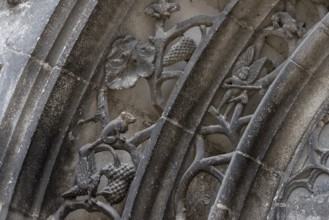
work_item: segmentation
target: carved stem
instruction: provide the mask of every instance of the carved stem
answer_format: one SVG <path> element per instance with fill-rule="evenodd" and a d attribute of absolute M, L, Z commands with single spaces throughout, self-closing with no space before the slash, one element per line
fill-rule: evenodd
<path fill-rule="evenodd" d="M 97 200 L 98 199 L 92 199 L 93 205 L 95 206 L 105 214 L 110 217 L 114 220 L 121 220 L 121 218 L 119 214 L 112 206 Z"/>
<path fill-rule="evenodd" d="M 162 96 L 161 88 L 161 84 L 160 87 L 157 82 L 155 81 L 157 81 L 153 75 L 152 77 L 147 80 L 147 81 L 149 85 L 151 99 L 153 107 L 157 110 L 159 114 L 162 114 L 162 112 L 165 107 L 166 103 Z"/>
<path fill-rule="evenodd" d="M 201 128 L 201 132 L 199 132 L 203 135 L 218 134 L 226 134 L 226 132 L 223 128 L 222 126 L 218 125 L 212 125 L 208 126 L 204 126 Z"/>
<path fill-rule="evenodd" d="M 72 200 L 65 200 L 63 203 L 54 215 L 48 217 L 48 220 L 58 220 L 65 219 L 66 216 L 73 211 L 79 209 L 84 209 L 89 212 L 98 212 L 99 210 L 93 207 L 88 203 L 84 202 L 86 201 Z"/>
<path fill-rule="evenodd" d="M 177 79 L 185 72 L 181 71 L 166 71 L 162 72 L 160 79 L 156 82 L 159 84 L 163 84 L 162 83 L 168 80 L 175 79 Z"/>
<path fill-rule="evenodd" d="M 154 124 L 149 127 L 141 131 L 137 132 L 129 139 L 126 141 L 128 142 L 136 146 L 137 146 L 146 141 L 150 136 L 156 124 Z"/>
<path fill-rule="evenodd" d="M 184 21 L 178 23 L 172 28 L 168 31 L 166 32 L 166 36 L 165 41 L 168 42 L 172 41 L 173 40 L 181 35 L 188 30 L 194 27 L 203 25 L 207 27 L 211 26 L 214 22 L 214 20 L 223 15 L 223 13 L 220 13 L 220 14 L 216 16 L 212 16 L 200 15 L 192 17 Z"/>
<path fill-rule="evenodd" d="M 186 196 L 189 185 L 196 175 L 203 171 L 208 173 L 213 176 L 219 181 L 222 181 L 224 175 L 212 166 L 217 165 L 228 163 L 231 159 L 233 153 L 222 155 L 215 156 L 207 158 L 203 158 L 204 154 L 204 143 L 202 137 L 198 137 L 196 143 L 196 156 L 194 161 L 189 168 L 185 173 L 182 178 L 179 184 L 176 194 L 175 202 L 176 214 L 176 220 L 186 220 L 185 210 Z"/>

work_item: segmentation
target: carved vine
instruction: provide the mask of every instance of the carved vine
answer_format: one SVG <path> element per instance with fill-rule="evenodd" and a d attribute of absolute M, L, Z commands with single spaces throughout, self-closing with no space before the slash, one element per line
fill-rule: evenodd
<path fill-rule="evenodd" d="M 155 35 L 149 37 L 149 42 L 143 43 L 130 35 L 119 37 L 112 44 L 112 48 L 107 57 L 105 68 L 106 73 L 103 87 L 98 94 L 98 106 L 96 114 L 92 117 L 80 120 L 79 124 L 100 121 L 103 128 L 102 135 L 94 142 L 81 147 L 79 154 L 79 161 L 75 186 L 63 194 L 65 201 L 53 217 L 62 218 L 72 211 L 81 208 L 91 212 L 101 211 L 114 219 L 120 219 L 120 215 L 112 206 L 123 199 L 133 178 L 141 156 L 135 147 L 148 139 L 155 125 L 136 133 L 128 141 L 119 136 L 126 131 L 128 124 L 134 121 L 125 121 L 124 114 L 132 115 L 128 113 L 123 113 L 115 120 L 110 120 L 107 101 L 109 90 L 127 89 L 135 86 L 140 78 L 146 78 L 150 91 L 152 104 L 160 114 L 165 107 L 166 102 L 162 95 L 161 86 L 166 80 L 178 79 L 183 71 L 165 71 L 164 67 L 172 65 L 180 61 L 189 61 L 197 46 L 193 39 L 183 36 L 185 32 L 194 27 L 200 27 L 201 35 L 205 36 L 208 28 L 219 16 L 211 16 L 199 15 L 178 23 L 169 30 L 165 30 L 165 24 L 172 14 L 180 10 L 179 4 L 161 0 L 146 6 L 145 14 L 155 18 Z M 230 162 L 235 148 L 239 142 L 245 128 L 252 118 L 252 114 L 245 116 L 245 110 L 251 97 L 256 94 L 264 95 L 266 91 L 281 69 L 284 63 L 275 66 L 267 57 L 260 57 L 261 51 L 268 36 L 276 36 L 287 42 L 289 54 L 295 49 L 299 41 L 306 32 L 304 23 L 296 20 L 295 15 L 296 1 L 287 1 L 286 10 L 274 13 L 271 18 L 271 25 L 260 30 L 254 43 L 245 50 L 238 59 L 233 68 L 230 76 L 226 78 L 221 88 L 224 94 L 218 105 L 210 105 L 209 112 L 216 121 L 216 124 L 203 126 L 197 136 L 194 144 L 196 150 L 195 159 L 182 177 L 175 195 L 176 219 L 186 219 L 186 193 L 191 182 L 200 172 L 205 172 L 211 175 L 221 183 L 225 174 L 215 167 Z M 208 157 L 205 156 L 205 146 L 204 139 L 211 134 L 221 134 L 226 136 L 230 141 L 233 147 L 231 152 Z M 104 151 L 110 151 L 115 161 L 95 171 L 95 154 Z M 115 150 L 124 150 L 130 152 L 134 165 L 121 163 L 116 154 Z M 108 185 L 103 189 L 98 191 L 100 176 L 105 176 L 108 180 Z M 317 173 L 313 170 L 327 171 L 321 166 L 305 168 L 304 173 Z M 126 123 L 125 129 L 114 132 L 112 125 Z M 75 199 L 78 195 L 88 196 L 85 200 Z M 96 196 L 102 196 L 106 199 L 107 203 L 98 200 Z M 321 151 L 321 155 L 327 159 L 329 153 Z M 316 3 L 320 4 L 319 8 L 323 8 L 323 3 Z M 167 51 L 167 47 L 173 42 L 171 46 Z M 323 149 L 319 148 L 317 152 Z"/>
<path fill-rule="evenodd" d="M 221 99 L 218 105 L 211 105 L 208 112 L 216 119 L 217 123 L 215 124 L 204 126 L 200 129 L 199 135 L 195 143 L 196 154 L 193 162 L 182 177 L 178 188 L 176 192 L 175 201 L 176 220 L 183 220 L 187 218 L 186 210 L 186 196 L 188 188 L 192 181 L 199 173 L 204 172 L 209 174 L 215 178 L 220 184 L 226 174 L 219 170 L 216 166 L 230 163 L 234 150 L 240 141 L 243 134 L 244 130 L 249 123 L 253 115 L 245 115 L 245 110 L 249 103 L 250 97 L 256 95 L 263 96 L 282 68 L 284 63 L 274 65 L 273 62 L 266 57 L 261 57 L 261 52 L 266 40 L 267 36 L 276 36 L 282 39 L 288 43 L 289 54 L 296 48 L 298 41 L 305 34 L 304 22 L 297 22 L 294 16 L 285 11 L 274 12 L 271 18 L 272 24 L 262 29 L 258 32 L 258 36 L 252 45 L 250 46 L 240 55 L 232 69 L 231 76 L 227 77 L 221 86 L 224 95 Z M 226 136 L 232 145 L 232 151 L 222 154 L 209 157 L 205 157 L 204 140 L 206 136 L 212 134 L 220 134 Z M 256 105 L 260 102 L 251 104 Z"/>
<path fill-rule="evenodd" d="M 79 160 L 76 171 L 76 177 L 74 186 L 63 194 L 64 201 L 55 214 L 48 218 L 53 219 L 62 219 L 75 209 L 84 209 L 90 212 L 101 212 L 114 219 L 121 219 L 120 214 L 111 206 L 122 201 L 125 197 L 140 160 L 141 156 L 136 147 L 147 140 L 150 136 L 155 124 L 135 134 L 127 140 L 120 135 L 127 131 L 128 125 L 135 122 L 135 117 L 127 112 L 122 112 L 115 120 L 110 120 L 109 107 L 107 101 L 109 94 L 109 90 L 127 89 L 135 86 L 139 78 L 145 78 L 149 86 L 153 106 L 161 113 L 166 104 L 161 91 L 162 84 L 167 80 L 178 79 L 183 71 L 164 71 L 164 67 L 169 66 L 181 61 L 188 62 L 197 47 L 193 39 L 184 36 L 184 32 L 199 25 L 202 37 L 206 35 L 206 28 L 212 25 L 217 16 L 196 16 L 178 23 L 168 31 L 164 29 L 165 22 L 172 14 L 180 9 L 179 4 L 160 0 L 159 2 L 148 5 L 145 10 L 145 14 L 156 19 L 155 24 L 155 36 L 151 36 L 148 43 L 142 43 L 133 36 L 128 35 L 117 38 L 112 44 L 105 66 L 105 77 L 104 84 L 98 94 L 97 101 L 98 105 L 96 114 L 91 117 L 79 120 L 78 124 L 101 122 L 103 129 L 100 137 L 93 142 L 82 146 L 79 151 Z M 114 162 L 106 165 L 99 170 L 96 169 L 95 154 L 108 151 L 112 154 Z M 116 150 L 125 150 L 131 155 L 133 165 L 121 162 L 116 154 Z M 209 164 L 217 164 L 223 159 L 209 158 L 200 163 Z M 109 181 L 105 188 L 99 189 L 100 179 L 103 175 Z M 104 197 L 107 202 L 100 201 L 99 196 Z M 167 46 L 176 40 L 171 46 L 166 53 Z"/>

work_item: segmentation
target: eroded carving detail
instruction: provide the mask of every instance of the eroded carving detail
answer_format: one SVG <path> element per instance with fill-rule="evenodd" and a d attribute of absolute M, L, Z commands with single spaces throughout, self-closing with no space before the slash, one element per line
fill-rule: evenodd
<path fill-rule="evenodd" d="M 51 219 L 62 219 L 72 211 L 82 208 L 92 212 L 101 211 L 110 217 L 118 220 L 119 214 L 110 206 L 122 201 L 126 195 L 130 184 L 135 175 L 135 171 L 140 159 L 139 155 L 133 144 L 137 140 L 131 139 L 127 142 L 126 139 L 120 136 L 128 130 L 128 126 L 136 121 L 136 119 L 130 112 L 122 112 L 118 117 L 107 124 L 103 130 L 100 138 L 98 138 L 95 142 L 86 144 L 79 149 L 79 160 L 76 172 L 75 185 L 69 190 L 62 194 L 62 196 L 65 200 L 61 207 L 57 211 L 54 215 L 49 217 Z M 99 170 L 96 170 L 96 163 L 95 154 L 109 150 L 113 157 L 113 162 L 106 165 Z M 134 164 L 121 163 L 115 151 L 116 150 L 124 150 L 130 152 Z M 98 192 L 98 189 L 102 175 L 106 177 L 108 182 L 106 186 Z M 109 204 L 99 201 L 96 197 L 99 196 L 103 196 Z M 76 198 L 79 196 L 87 196 L 86 200 Z M 137 139 L 140 134 L 137 134 Z"/>
<path fill-rule="evenodd" d="M 295 190 L 299 188 L 302 188 L 308 191 L 310 195 L 315 196 L 319 195 L 319 192 L 316 192 L 314 188 L 317 180 L 320 175 L 324 174 L 329 175 L 329 170 L 327 162 L 329 155 L 329 145 L 320 140 L 321 136 L 324 131 L 325 127 L 329 125 L 329 113 L 320 120 L 314 129 L 310 134 L 308 139 L 305 144 L 305 146 L 301 150 L 308 149 L 298 156 L 300 157 L 303 155 L 308 154 L 302 166 L 298 169 L 290 173 L 282 188 L 280 193 L 276 199 L 275 215 L 277 219 L 282 219 L 282 220 L 287 218 L 286 207 L 288 207 L 288 201 Z M 294 166 L 298 166 L 295 160 Z M 326 191 L 321 193 L 327 193 Z"/>
<path fill-rule="evenodd" d="M 289 13 L 285 11 L 281 11 L 274 13 L 271 18 L 272 26 L 267 27 L 263 29 L 262 34 L 264 37 L 274 35 L 272 36 L 277 36 L 283 39 L 288 43 L 289 53 L 292 53 L 296 47 L 297 43 L 298 40 L 303 37 L 306 32 L 305 23 L 302 21 L 297 21 L 294 17 L 294 16 Z M 294 6 L 296 6 L 295 3 Z"/>
<path fill-rule="evenodd" d="M 148 43 L 142 44 L 136 40 L 133 36 L 127 35 L 116 40 L 113 44 L 111 52 L 108 56 L 108 60 L 105 67 L 106 71 L 105 83 L 108 88 L 113 89 L 121 89 L 133 87 L 137 81 L 141 77 L 150 77 L 154 72 L 154 67 L 153 60 L 154 62 L 155 53 L 154 46 Z"/>
<path fill-rule="evenodd" d="M 169 19 L 172 13 L 176 12 L 180 10 L 180 5 L 177 3 L 170 3 L 166 1 L 165 2 L 155 3 L 153 3 L 151 4 L 146 7 L 144 13 L 150 16 L 157 18 L 165 19 Z"/>
<path fill-rule="evenodd" d="M 176 219 L 182 220 L 187 218 L 186 207 L 186 196 L 188 188 L 194 177 L 203 172 L 207 173 L 214 177 L 220 184 L 226 173 L 218 167 L 230 163 L 233 152 L 241 139 L 245 128 L 249 123 L 253 114 L 246 115 L 245 111 L 249 105 L 257 106 L 263 96 L 278 74 L 284 63 L 275 63 L 266 57 L 261 56 L 261 52 L 266 42 L 266 37 L 272 35 L 278 36 L 288 42 L 288 49 L 290 53 L 296 48 L 298 40 L 305 33 L 304 22 L 298 22 L 287 12 L 278 12 L 273 14 L 272 19 L 272 26 L 259 30 L 258 36 L 252 45 L 247 48 L 240 56 L 237 60 L 231 71 L 231 75 L 226 78 L 221 86 L 221 90 L 223 91 L 223 95 L 218 105 L 211 105 L 208 112 L 216 119 L 217 124 L 206 125 L 201 128 L 198 139 L 195 144 L 196 152 L 194 160 L 181 179 L 180 184 L 176 192 Z M 204 141 L 208 135 L 215 135 L 223 135 L 228 139 L 231 145 L 229 150 L 223 149 L 221 154 L 210 156 L 205 156 L 205 146 Z M 251 98 L 258 96 L 257 102 L 253 101 L 249 103 Z"/>
<path fill-rule="evenodd" d="M 15 5 L 14 6 L 25 2 L 25 0 L 7 0 L 7 3 L 11 5 Z"/>

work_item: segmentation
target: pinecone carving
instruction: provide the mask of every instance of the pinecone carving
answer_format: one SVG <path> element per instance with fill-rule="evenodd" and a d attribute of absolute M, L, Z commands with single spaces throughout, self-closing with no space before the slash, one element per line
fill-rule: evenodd
<path fill-rule="evenodd" d="M 108 179 L 108 186 L 107 186 L 101 190 L 102 191 L 97 194 L 104 196 L 105 199 L 111 204 L 115 204 L 119 203 L 123 200 L 126 195 L 129 188 L 129 186 L 135 175 L 135 169 L 134 165 L 129 164 L 125 163 L 121 163 L 120 167 L 116 167 L 112 164 L 109 164 L 105 167 L 102 169 L 101 174 L 107 177 Z"/>
<path fill-rule="evenodd" d="M 163 66 L 168 66 L 176 63 L 180 61 L 189 60 L 192 55 L 194 52 L 197 46 L 194 40 L 188 37 L 181 37 L 178 42 L 173 45 L 165 56 L 163 60 Z"/>

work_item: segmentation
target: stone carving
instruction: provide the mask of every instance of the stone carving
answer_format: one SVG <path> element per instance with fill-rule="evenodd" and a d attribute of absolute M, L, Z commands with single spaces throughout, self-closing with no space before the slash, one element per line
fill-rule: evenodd
<path fill-rule="evenodd" d="M 329 114 L 326 114 L 317 124 L 313 130 L 309 134 L 308 140 L 304 146 L 307 150 L 303 154 L 299 154 L 299 158 L 303 155 L 307 154 L 307 156 L 304 160 L 301 167 L 290 173 L 288 178 L 281 189 L 281 191 L 277 197 L 276 203 L 280 205 L 276 207 L 275 212 L 276 210 L 275 216 L 276 215 L 278 219 L 286 219 L 286 209 L 288 200 L 293 192 L 298 188 L 302 188 L 306 190 L 312 195 L 317 196 L 322 192 L 315 192 L 315 184 L 319 176 L 323 174 L 329 175 L 329 170 L 327 162 L 329 155 L 329 145 L 320 140 L 322 134 L 325 127 L 329 125 Z M 298 167 L 296 161 L 298 160 L 293 160 L 296 164 L 293 165 Z M 326 194 L 328 191 L 322 193 Z M 301 148 L 302 150 L 305 148 Z M 323 187 L 324 189 L 327 187 Z"/>
<path fill-rule="evenodd" d="M 195 143 L 195 155 L 194 160 L 181 178 L 179 185 L 176 191 L 175 203 L 176 219 L 182 220 L 187 219 L 186 206 L 186 199 L 188 188 L 193 179 L 201 172 L 207 173 L 214 177 L 218 182 L 222 182 L 225 174 L 223 170 L 218 168 L 218 166 L 230 163 L 234 150 L 237 146 L 243 134 L 245 128 L 249 123 L 253 115 L 252 114 L 246 115 L 245 110 L 249 104 L 250 98 L 258 96 L 258 102 L 253 101 L 252 105 L 256 105 L 260 102 L 261 98 L 274 80 L 282 67 L 284 63 L 274 65 L 273 62 L 266 57 L 262 57 L 260 52 L 264 46 L 266 34 L 270 34 L 264 30 L 260 30 L 260 34 L 252 45 L 247 48 L 239 57 L 233 67 L 230 76 L 225 79 L 221 87 L 223 96 L 218 105 L 211 105 L 208 112 L 216 119 L 217 124 L 206 125 L 201 128 L 199 135 Z M 224 135 L 229 141 L 231 145 L 230 149 L 223 149 L 221 154 L 206 156 L 205 151 L 205 141 L 208 135 L 212 135 L 217 134 Z M 282 34 L 284 25 L 281 20 L 274 20 L 279 23 L 275 30 Z M 275 14 L 273 18 L 277 18 L 281 14 Z M 293 34 L 297 39 L 297 30 Z M 274 31 L 274 26 L 270 28 Z"/>
<path fill-rule="evenodd" d="M 169 66 L 176 63 L 180 61 L 188 61 L 194 52 L 197 46 L 194 40 L 190 38 L 186 37 L 181 37 L 177 43 L 172 46 L 165 56 L 163 60 L 163 66 Z"/>
<path fill-rule="evenodd" d="M 22 3 L 26 1 L 24 0 L 7 0 L 7 3 L 11 5 L 17 5 Z"/>
<path fill-rule="evenodd" d="M 130 35 L 123 36 L 118 38 L 112 43 L 112 47 L 106 61 L 105 68 L 106 75 L 105 76 L 104 84 L 98 95 L 98 109 L 95 116 L 79 121 L 78 124 L 101 121 L 103 129 L 101 137 L 88 147 L 93 154 L 102 150 L 107 150 L 111 151 L 115 159 L 115 150 L 125 150 L 129 152 L 131 156 L 135 166 L 120 163 L 108 164 L 99 171 L 95 172 L 92 166 L 92 161 L 85 162 L 83 178 L 78 185 L 62 195 L 66 198 L 75 198 L 77 194 L 73 193 L 78 187 L 82 194 L 88 196 L 88 200 L 71 203 L 71 200 L 67 199 L 55 215 L 57 218 L 65 216 L 71 211 L 75 210 L 77 206 L 91 212 L 96 211 L 101 211 L 115 219 L 120 219 L 119 215 L 111 206 L 111 205 L 122 201 L 135 174 L 135 170 L 141 157 L 135 147 L 149 138 L 154 126 L 153 125 L 137 133 L 127 141 L 119 135 L 128 129 L 128 124 L 132 123 L 136 120 L 131 114 L 124 112 L 116 119 L 110 121 L 107 107 L 108 91 L 112 89 L 126 89 L 135 86 L 137 82 L 140 78 L 146 78 L 150 89 L 151 100 L 156 110 L 162 112 L 166 104 L 166 102 L 162 96 L 161 85 L 166 81 L 172 79 L 176 79 L 181 75 L 182 71 L 164 71 L 162 67 L 171 65 L 180 61 L 184 61 L 188 62 L 197 47 L 193 39 L 184 36 L 185 32 L 194 27 L 199 27 L 203 38 L 207 32 L 206 28 L 212 25 L 214 21 L 219 16 L 198 16 L 190 18 L 177 24 L 169 30 L 164 30 L 164 26 L 166 19 L 170 18 L 170 15 L 180 9 L 179 3 L 170 3 L 166 2 L 155 3 L 146 7 L 145 13 L 157 19 L 155 27 L 155 36 L 149 37 L 149 43 L 142 43 Z M 97 192 L 100 176 L 105 176 L 108 180 L 108 186 Z M 206 167 L 206 164 L 217 164 L 217 159 L 210 158 L 202 162 Z M 109 204 L 104 203 L 95 198 L 98 196 L 103 196 Z M 165 53 L 167 47 L 174 40 L 178 41 L 170 47 L 167 53 Z M 207 170 L 211 169 L 211 166 L 207 166 Z M 220 176 L 218 172 L 214 173 Z"/>
<path fill-rule="evenodd" d="M 136 119 L 131 113 L 127 112 L 122 112 L 118 117 L 106 125 L 101 134 L 103 142 L 108 144 L 112 144 L 119 140 L 124 141 L 126 140 L 122 138 L 121 136 L 120 138 L 120 134 L 127 132 L 128 128 L 128 125 L 135 122 L 137 120 Z"/>
<path fill-rule="evenodd" d="M 128 35 L 123 37 L 119 38 L 114 42 L 105 67 L 106 71 L 105 83 L 108 88 L 113 89 L 120 89 L 133 87 L 137 81 L 141 77 L 149 77 L 153 74 L 154 70 L 154 65 L 153 63 L 155 55 L 154 46 L 148 43 L 142 44 L 132 36 Z"/>
<path fill-rule="evenodd" d="M 184 36 L 185 32 L 194 27 L 199 26 L 203 37 L 206 33 L 206 28 L 212 25 L 214 20 L 219 16 L 195 16 L 179 23 L 167 31 L 164 28 L 165 21 L 169 18 L 171 14 L 181 9 L 178 3 L 170 3 L 166 1 L 158 3 L 153 3 L 146 7 L 145 13 L 157 19 L 155 35 L 149 37 L 150 42 L 143 44 L 130 35 L 121 37 L 114 41 L 105 66 L 106 74 L 104 92 L 107 89 L 126 89 L 135 86 L 139 78 L 145 78 L 149 85 L 152 104 L 160 114 L 165 107 L 166 103 L 162 95 L 161 86 L 165 81 L 172 79 L 176 79 L 181 75 L 182 71 L 164 71 L 162 67 L 168 66 L 180 61 L 188 61 L 195 50 L 197 46 L 193 39 Z M 104 110 L 100 109 L 94 117 L 80 121 L 83 122 L 96 121 L 100 120 L 104 121 L 101 116 Z M 165 56 L 165 50 L 168 45 L 178 37 L 178 41 L 169 50 Z M 100 98 L 98 99 L 106 100 L 106 98 Z M 102 94 L 106 97 L 106 92 Z"/>
<path fill-rule="evenodd" d="M 249 122 L 252 116 L 253 115 L 243 116 L 243 114 L 245 107 L 248 102 L 249 93 L 261 90 L 265 90 L 275 77 L 273 73 L 266 74 L 268 70 L 271 70 L 266 63 L 272 63 L 265 57 L 255 60 L 256 50 L 255 44 L 246 49 L 238 59 L 232 70 L 232 76 L 226 79 L 221 87 L 227 90 L 226 91 L 218 107 L 211 106 L 209 110 L 210 114 L 217 119 L 218 124 L 214 125 L 203 126 L 195 143 L 196 153 L 195 158 L 191 165 L 186 171 L 181 180 L 176 192 L 176 219 L 183 220 L 187 218 L 185 203 L 186 205 L 186 196 L 188 188 L 191 182 L 199 173 L 204 172 L 209 174 L 215 178 L 220 183 L 224 177 L 224 173 L 215 167 L 217 166 L 227 164 L 228 164 L 232 158 L 233 152 L 230 152 L 207 157 L 205 155 L 205 147 L 204 140 L 208 134 L 222 134 L 226 136 L 232 144 L 234 149 L 240 141 L 243 129 Z M 222 113 L 223 108 L 226 104 L 227 106 L 226 110 Z M 262 71 L 262 76 L 259 75 Z"/>
<path fill-rule="evenodd" d="M 264 37 L 273 35 L 277 36 L 285 40 L 288 44 L 289 53 L 291 53 L 295 50 L 297 43 L 298 40 L 303 37 L 306 31 L 305 27 L 305 23 L 302 21 L 297 21 L 294 17 L 294 16 L 287 12 L 283 11 L 281 11 L 274 13 L 271 18 L 272 24 L 272 25 L 265 28 L 263 30 L 261 34 Z M 296 7 L 295 3 L 293 5 Z"/>
<path fill-rule="evenodd" d="M 170 3 L 166 1 L 159 3 L 153 3 L 149 5 L 145 8 L 144 13 L 150 16 L 157 18 L 165 19 L 169 19 L 172 13 L 176 12 L 180 10 L 180 5 L 177 3 Z"/>
<path fill-rule="evenodd" d="M 71 212 L 79 208 L 83 208 L 89 211 L 101 211 L 117 220 L 119 215 L 111 206 L 122 201 L 126 195 L 130 184 L 135 175 L 135 166 L 137 166 L 140 158 L 136 152 L 136 149 L 132 149 L 131 142 L 134 143 L 134 140 L 126 141 L 124 137 L 119 136 L 128 130 L 128 125 L 133 123 L 137 120 L 130 112 L 122 112 L 117 118 L 109 122 L 104 128 L 100 137 L 95 142 L 86 144 L 79 149 L 79 160 L 76 172 L 76 177 L 74 186 L 70 189 L 62 194 L 62 196 L 65 200 L 61 207 L 57 211 L 54 215 L 49 217 L 51 219 L 62 219 Z M 96 169 L 95 153 L 109 151 L 113 157 L 113 162 L 106 165 L 98 171 Z M 121 150 L 125 150 L 132 154 L 134 165 L 126 163 L 121 163 L 114 149 Z M 100 178 L 103 176 L 107 177 L 108 184 L 101 190 L 97 192 L 100 182 Z M 103 196 L 109 204 L 98 201 L 97 196 Z M 86 200 L 80 200 L 76 198 L 79 196 L 87 196 Z M 140 136 L 137 133 L 137 138 Z"/>
<path fill-rule="evenodd" d="M 272 19 L 274 29 L 277 30 L 282 31 L 288 38 L 292 38 L 294 36 L 292 35 L 296 35 L 300 38 L 302 37 L 305 31 L 303 22 L 299 22 L 297 23 L 296 19 L 293 18 L 289 13 L 285 12 L 277 12 L 271 17 L 271 21 Z"/>
<path fill-rule="evenodd" d="M 101 169 L 100 172 L 100 176 L 105 176 L 108 180 L 108 185 L 99 192 L 98 195 L 102 195 L 110 204 L 116 204 L 121 202 L 127 194 L 130 183 L 134 177 L 135 175 L 135 166 L 127 163 L 118 163 L 117 165 L 109 164 Z"/>
<path fill-rule="evenodd" d="M 233 76 L 228 78 L 224 81 L 223 88 L 228 88 L 221 101 L 218 107 L 218 111 L 220 111 L 224 104 L 235 102 L 240 102 L 246 105 L 248 101 L 247 90 L 261 90 L 263 89 L 261 85 L 254 85 L 254 84 L 260 73 L 264 65 L 268 58 L 263 58 L 256 61 L 251 65 L 250 64 L 253 59 L 254 55 L 254 47 L 249 47 L 245 53 L 240 57 L 238 62 L 233 71 Z M 226 118 L 233 105 L 229 105 L 224 115 Z"/>

